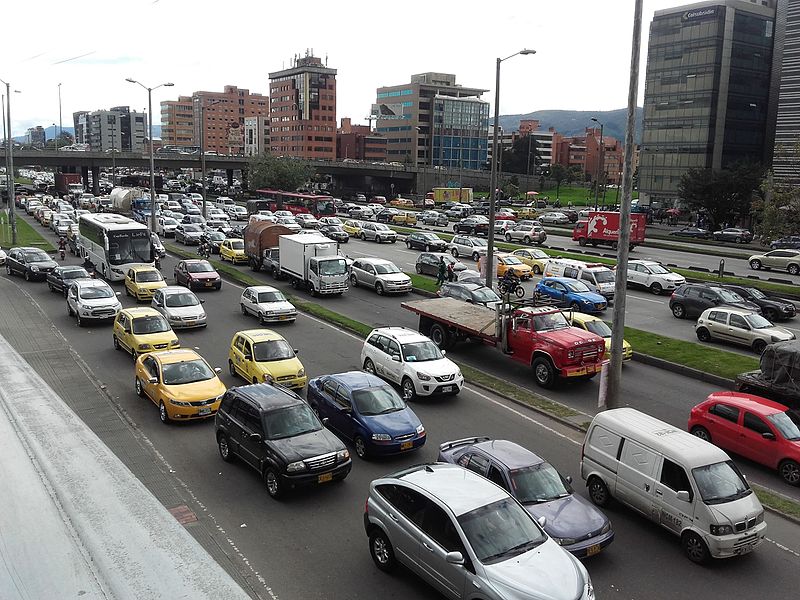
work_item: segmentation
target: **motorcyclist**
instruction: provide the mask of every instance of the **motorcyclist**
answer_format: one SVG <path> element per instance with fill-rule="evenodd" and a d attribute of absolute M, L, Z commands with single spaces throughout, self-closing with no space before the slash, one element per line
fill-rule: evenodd
<path fill-rule="evenodd" d="M 58 245 L 60 254 L 61 260 L 64 260 L 65 256 L 66 246 L 66 240 L 62 235 L 59 239 Z"/>
<path fill-rule="evenodd" d="M 500 288 L 507 293 L 511 294 L 520 283 L 520 279 L 519 278 L 514 271 L 515 270 L 508 268 L 505 272 L 503 276 L 500 281 Z"/>

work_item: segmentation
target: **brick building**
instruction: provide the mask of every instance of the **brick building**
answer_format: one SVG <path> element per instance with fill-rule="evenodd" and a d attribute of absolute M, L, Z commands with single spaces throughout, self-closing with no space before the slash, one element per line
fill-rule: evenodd
<path fill-rule="evenodd" d="M 386 160 L 387 154 L 387 138 L 374 133 L 368 125 L 353 125 L 350 118 L 342 118 L 340 127 L 337 131 L 336 141 L 337 151 L 336 160 L 354 159 L 375 162 L 381 162 Z"/>
<path fill-rule="evenodd" d="M 291 67 L 270 73 L 270 141 L 271 151 L 273 155 L 298 157 L 310 160 L 336 160 L 336 69 L 330 68 L 318 58 L 308 53 L 303 57 L 294 56 Z"/>
<path fill-rule="evenodd" d="M 180 96 L 177 100 L 161 101 L 161 138 L 164 145 L 185 147 L 198 145 L 194 139 L 194 125 L 193 102 L 191 96 Z"/>
<path fill-rule="evenodd" d="M 601 157 L 600 128 L 586 128 L 583 135 L 575 136 L 566 136 L 554 132 L 552 146 L 552 164 L 560 164 L 568 168 L 577 167 L 585 174 L 587 180 L 593 181 L 597 178 L 598 168 L 602 163 L 604 174 L 601 178 L 604 184 L 620 184 L 624 157 L 624 147 L 618 140 L 609 136 L 603 136 L 603 149 Z"/>

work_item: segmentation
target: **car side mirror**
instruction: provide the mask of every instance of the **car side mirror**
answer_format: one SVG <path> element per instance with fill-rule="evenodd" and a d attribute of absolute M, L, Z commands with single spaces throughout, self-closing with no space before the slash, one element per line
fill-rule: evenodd
<path fill-rule="evenodd" d="M 253 354 L 245 353 L 243 357 L 245 361 L 246 360 L 252 360 L 252 355 Z"/>
<path fill-rule="evenodd" d="M 541 526 L 540 527 L 544 528 L 547 522 L 547 520 L 545 516 L 541 516 L 537 519 L 537 523 Z"/>
<path fill-rule="evenodd" d="M 400 362 L 400 356 L 395 354 L 396 355 L 392 355 L 391 360 L 395 362 Z"/>
<path fill-rule="evenodd" d="M 762 432 L 762 437 L 765 439 L 774 441 L 776 439 L 775 435 L 771 432 L 764 432 L 763 434 Z"/>
<path fill-rule="evenodd" d="M 461 552 L 456 551 L 452 552 L 448 552 L 445 557 L 445 559 L 448 564 L 459 565 L 464 565 L 465 561 L 463 556 Z"/>
<path fill-rule="evenodd" d="M 300 352 L 299 349 L 293 349 L 295 354 L 297 355 Z"/>
<path fill-rule="evenodd" d="M 262 438 L 261 434 L 257 433 L 251 433 L 249 437 L 251 441 L 258 443 L 260 443 L 262 439 Z"/>
<path fill-rule="evenodd" d="M 571 484 L 573 482 L 573 478 L 570 476 L 568 476 L 564 479 L 568 482 L 567 483 Z"/>
<path fill-rule="evenodd" d="M 115 291 L 116 296 L 121 296 L 121 292 L 117 291 L 116 293 Z"/>
<path fill-rule="evenodd" d="M 676 498 L 681 501 L 686 502 L 690 502 L 690 495 L 688 491 L 678 491 L 676 494 Z"/>
<path fill-rule="evenodd" d="M 156 377 L 149 377 L 148 379 L 148 383 L 153 384 L 159 383 L 158 382 L 158 378 Z"/>
<path fill-rule="evenodd" d="M 205 299 L 199 299 L 199 301 L 202 305 L 203 304 L 205 303 Z"/>
<path fill-rule="evenodd" d="M 442 356 L 445 356 L 446 354 L 446 350 L 441 350 L 440 352 Z"/>
<path fill-rule="evenodd" d="M 123 328 L 123 330 L 124 332 L 130 334 L 131 332 L 131 331 L 130 327 L 127 327 Z"/>
<path fill-rule="evenodd" d="M 221 368 L 217 367 L 215 367 L 214 370 L 215 373 L 219 373 L 221 372 Z"/>

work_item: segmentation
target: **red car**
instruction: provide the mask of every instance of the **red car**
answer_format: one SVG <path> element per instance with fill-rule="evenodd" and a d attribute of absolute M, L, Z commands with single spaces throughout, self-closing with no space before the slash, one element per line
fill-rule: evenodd
<path fill-rule="evenodd" d="M 176 284 L 185 286 L 191 290 L 208 289 L 213 289 L 220 290 L 222 283 L 220 275 L 208 261 L 200 259 L 187 259 L 179 261 L 174 270 L 174 276 Z"/>
<path fill-rule="evenodd" d="M 724 449 L 776 470 L 785 481 L 792 485 L 800 485 L 800 413 L 774 401 L 750 394 L 735 392 L 715 392 L 691 410 L 688 427 L 691 433 Z"/>

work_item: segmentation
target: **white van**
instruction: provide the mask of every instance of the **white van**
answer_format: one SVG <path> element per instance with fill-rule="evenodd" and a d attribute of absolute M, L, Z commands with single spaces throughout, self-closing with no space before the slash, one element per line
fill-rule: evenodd
<path fill-rule="evenodd" d="M 577 279 L 583 282 L 591 289 L 604 296 L 609 302 L 613 302 L 615 290 L 615 272 L 605 265 L 600 263 L 592 263 L 571 259 L 554 258 L 549 260 L 545 263 L 544 276 L 566 277 Z"/>
<path fill-rule="evenodd" d="M 704 563 L 709 557 L 723 558 L 747 554 L 763 542 L 766 528 L 762 506 L 738 469 L 725 452 L 714 445 L 673 426 L 631 408 L 621 408 L 600 412 L 591 423 L 582 449 L 581 476 L 587 483 L 590 499 L 600 507 L 607 506 L 612 498 L 632 508 L 680 537 L 682 546 L 688 558 L 697 563 Z"/>

